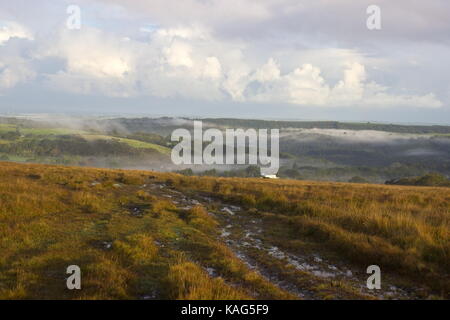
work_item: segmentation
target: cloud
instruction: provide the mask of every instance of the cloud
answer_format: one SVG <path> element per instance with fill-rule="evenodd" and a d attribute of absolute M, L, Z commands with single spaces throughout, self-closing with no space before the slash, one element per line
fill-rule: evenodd
<path fill-rule="evenodd" d="M 349 63 L 343 71 L 343 78 L 335 86 L 331 86 L 323 77 L 319 68 L 310 64 L 306 64 L 282 76 L 279 67 L 273 59 L 269 59 L 269 61 L 255 72 L 254 76 L 250 78 L 250 86 L 252 80 L 256 81 L 255 89 L 247 90 L 247 100 L 269 103 L 287 103 L 310 106 L 343 107 L 355 106 L 362 107 L 379 107 L 383 108 L 398 107 L 438 108 L 444 105 L 431 93 L 424 95 L 406 95 L 389 93 L 389 89 L 374 82 L 367 82 L 365 67 L 357 62 Z"/>
<path fill-rule="evenodd" d="M 167 26 L 180 24 L 187 25 L 200 22 L 205 26 L 224 36 L 251 39 L 259 38 L 264 39 L 277 37 L 281 34 L 289 34 L 288 41 L 294 38 L 307 38 L 315 43 L 317 37 L 331 41 L 359 46 L 362 43 L 371 44 L 375 41 L 425 41 L 449 42 L 450 25 L 448 23 L 448 17 L 450 10 L 450 2 L 443 0 L 433 0 L 429 1 L 415 0 L 379 0 L 375 3 L 371 0 L 317 0 L 306 3 L 298 0 L 266 0 L 262 1 L 254 0 L 186 0 L 182 1 L 176 0 L 100 0 L 104 3 L 113 3 L 125 8 L 129 11 L 149 18 L 154 22 Z M 366 10 L 368 6 L 374 4 L 381 8 L 382 20 L 382 32 L 374 32 L 367 31 L 366 24 L 367 15 Z"/>
<path fill-rule="evenodd" d="M 34 29 L 24 24 L 24 18 L 0 28 L 0 85 L 3 93 L 22 83 L 30 83 L 40 89 L 86 96 L 100 96 L 116 98 L 144 98 L 151 97 L 194 100 L 206 105 L 210 102 L 270 104 L 275 108 L 280 104 L 321 108 L 392 108 L 396 107 L 437 108 L 445 106 L 449 99 L 442 95 L 442 83 L 448 83 L 448 75 L 436 75 L 437 71 L 447 68 L 445 61 L 446 45 L 405 47 L 403 42 L 396 47 L 391 41 L 401 33 L 408 43 L 416 39 L 392 19 L 401 18 L 399 6 L 383 0 L 379 4 L 382 8 L 384 31 L 369 34 L 365 26 L 365 2 L 320 0 L 308 5 L 292 0 L 172 1 L 104 1 L 80 0 L 82 19 L 82 30 L 69 30 L 65 28 L 66 11 L 61 9 L 60 15 L 52 13 L 46 24 L 60 27 L 29 32 Z M 414 0 L 406 16 L 408 21 L 421 22 L 421 41 L 434 30 L 439 34 L 448 30 L 441 22 L 442 15 L 434 4 L 419 14 L 424 5 Z M 34 45 L 11 50 L 18 43 L 13 38 L 34 39 Z M 95 11 L 116 12 L 109 21 L 107 15 Z M 434 58 L 436 51 L 441 54 L 439 63 Z M 128 24 L 125 31 L 120 28 L 121 24 Z M 49 68 L 49 61 L 59 61 Z M 402 61 L 416 61 L 407 64 Z M 412 50 L 418 48 L 426 52 Z"/>
<path fill-rule="evenodd" d="M 31 32 L 26 28 L 20 24 L 12 21 L 2 21 L 4 22 L 0 22 L 0 46 L 4 45 L 5 43 L 11 39 L 16 38 L 24 39 L 33 40 L 33 36 Z"/>
<path fill-rule="evenodd" d="M 15 58 L 5 63 L 6 61 L 0 62 L 0 94 L 5 90 L 13 88 L 19 84 L 27 82 L 35 78 L 36 74 L 32 69 L 26 62 L 19 58 Z"/>
<path fill-rule="evenodd" d="M 250 61 L 245 45 L 238 41 L 222 41 L 214 37 L 211 32 L 198 26 L 190 27 L 160 28 L 150 32 L 150 37 L 143 41 L 120 37 L 95 28 L 84 28 L 77 32 L 66 30 L 60 33 L 50 47 L 43 51 L 47 55 L 65 60 L 65 68 L 56 73 L 45 75 L 47 86 L 56 90 L 82 94 L 101 94 L 113 97 L 153 96 L 166 98 L 177 97 L 207 101 L 223 101 L 269 103 L 280 103 L 304 106 L 329 107 L 346 107 L 350 106 L 371 107 L 411 106 L 418 107 L 439 107 L 443 104 L 431 93 L 423 95 L 407 95 L 390 93 L 390 89 L 373 81 L 368 81 L 369 77 L 360 57 L 355 53 L 335 56 L 335 66 L 341 74 L 335 84 L 325 77 L 320 67 L 306 62 L 289 69 L 271 57 L 262 66 Z M 330 56 L 337 52 L 332 48 L 328 54 Z M 322 49 L 320 54 L 327 56 L 326 50 Z"/>
<path fill-rule="evenodd" d="M 112 3 L 122 6 L 135 13 L 144 15 L 153 19 L 153 20 L 166 25 L 183 24 L 188 25 L 200 21 L 206 25 L 222 24 L 226 21 L 230 24 L 245 21 L 249 23 L 260 21 L 265 21 L 272 16 L 273 12 L 271 9 L 276 5 L 281 6 L 286 3 L 292 1 L 280 0 L 267 0 L 263 1 L 253 0 L 229 0 L 225 1 L 217 0 L 210 0 L 206 1 L 198 0 L 189 0 L 179 1 L 171 0 L 167 1 L 163 0 L 154 0 L 150 1 L 140 0 L 127 1 L 123 0 L 103 0 L 103 2 Z"/>
<path fill-rule="evenodd" d="M 96 29 L 90 28 L 81 32 L 63 32 L 60 37 L 57 50 L 57 55 L 66 59 L 67 63 L 67 73 L 91 76 L 95 78 L 123 78 L 127 73 L 131 71 L 131 65 L 133 59 L 131 50 L 125 49 L 129 42 L 125 39 L 118 39 Z"/>
<path fill-rule="evenodd" d="M 192 52 L 192 48 L 187 44 L 176 41 L 174 41 L 171 46 L 164 49 L 164 54 L 168 64 L 173 67 L 180 67 L 193 68 L 194 63 L 191 57 Z"/>
<path fill-rule="evenodd" d="M 213 79 L 217 79 L 221 78 L 222 74 L 222 67 L 220 62 L 217 57 L 212 56 L 206 58 L 206 62 L 203 73 L 203 77 Z"/>
<path fill-rule="evenodd" d="M 22 53 L 14 48 L 11 49 L 7 47 L 9 41 L 13 39 L 23 39 L 32 40 L 34 39 L 32 34 L 25 26 L 13 21 L 4 21 L 0 23 L 0 48 L 3 54 L 0 55 L 0 94 L 3 94 L 7 90 L 13 88 L 19 84 L 29 81 L 35 78 L 36 74 L 29 60 L 23 57 Z"/>
<path fill-rule="evenodd" d="M 45 75 L 47 87 L 55 90 L 87 95 L 91 94 L 96 95 L 100 94 L 113 97 L 132 97 L 145 96 L 168 97 L 182 97 L 193 98 L 207 101 L 224 98 L 218 82 L 223 78 L 222 64 L 214 54 L 220 51 L 220 44 L 215 45 L 214 41 L 206 35 L 205 31 L 192 28 L 160 29 L 151 32 L 151 38 L 143 41 L 120 37 L 98 29 L 90 28 L 84 28 L 76 32 L 66 30 L 57 35 L 57 40 L 51 43 L 51 47 L 41 51 L 41 57 L 53 57 L 65 61 L 65 68 L 55 73 Z"/>
<path fill-rule="evenodd" d="M 139 51 L 137 44 L 129 39 L 116 36 L 95 28 L 85 27 L 79 31 L 65 29 L 54 35 L 53 41 L 43 43 L 36 55 L 40 59 L 55 58 L 63 61 L 63 66 L 55 72 L 42 74 L 44 85 L 52 90 L 85 95 L 104 95 L 112 97 L 129 97 L 137 94 L 135 86 L 136 57 Z"/>

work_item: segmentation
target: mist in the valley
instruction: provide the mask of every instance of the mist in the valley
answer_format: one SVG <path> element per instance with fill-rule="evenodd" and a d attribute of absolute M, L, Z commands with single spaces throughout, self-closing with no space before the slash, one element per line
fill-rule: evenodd
<path fill-rule="evenodd" d="M 35 114 L 30 115 L 24 115 L 17 118 L 31 121 L 31 125 L 36 127 L 51 128 L 63 128 L 76 131 L 97 132 L 101 133 L 116 132 L 123 134 L 128 134 L 130 133 L 125 126 L 121 125 L 120 123 L 107 118 L 95 117 L 87 117 L 52 114 Z"/>
<path fill-rule="evenodd" d="M 332 154 L 339 155 L 343 158 L 351 158 L 351 154 L 355 155 L 354 159 L 346 159 L 353 163 L 358 160 L 357 154 L 361 160 L 360 165 L 368 164 L 376 161 L 385 165 L 390 161 L 395 161 L 396 158 L 400 159 L 409 158 L 410 161 L 415 157 L 437 157 L 450 158 L 450 137 L 446 136 L 440 136 L 429 134 L 426 135 L 402 133 L 396 133 L 368 130 L 349 130 L 327 129 L 299 129 L 295 130 L 288 130 L 282 131 L 281 140 L 282 149 L 287 152 L 293 152 L 298 155 L 307 155 L 312 155 L 322 152 L 324 157 L 332 159 Z M 345 157 L 346 153 L 349 157 Z"/>
<path fill-rule="evenodd" d="M 381 182 L 399 176 L 417 175 L 429 172 L 437 172 L 450 176 L 450 135 L 388 132 L 379 130 L 364 130 L 280 127 L 279 123 L 274 123 L 280 130 L 280 173 L 282 177 L 321 180 L 347 181 L 355 176 L 361 176 L 371 182 Z M 170 150 L 177 142 L 171 142 L 170 138 L 173 131 L 180 128 L 188 129 L 193 137 L 194 119 L 165 117 L 159 118 L 130 118 L 84 117 L 48 114 L 24 115 L 15 118 L 23 122 L 21 126 L 36 128 L 49 128 L 68 129 L 68 135 L 77 137 L 95 149 L 96 135 L 102 135 L 114 138 L 134 138 L 140 134 L 155 134 L 161 138 L 161 145 Z M 215 171 L 219 175 L 226 172 L 244 170 L 247 165 L 176 165 L 172 163 L 169 152 L 165 154 L 147 151 L 140 154 L 98 154 L 95 150 L 90 154 L 77 157 L 76 165 L 109 168 L 160 171 L 164 172 L 190 170 L 197 174 Z M 226 128 L 239 129 L 214 120 L 202 122 L 203 132 L 210 128 L 216 128 L 224 133 Z M 31 159 L 27 162 L 48 160 Z M 204 141 L 204 147 L 210 142 Z M 247 130 L 249 126 L 241 129 Z"/>

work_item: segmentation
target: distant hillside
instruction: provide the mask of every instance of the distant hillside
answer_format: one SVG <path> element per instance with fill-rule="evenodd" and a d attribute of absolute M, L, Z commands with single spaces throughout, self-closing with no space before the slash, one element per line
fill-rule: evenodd
<path fill-rule="evenodd" d="M 372 130 L 399 133 L 422 134 L 450 134 L 450 126 L 434 125 L 401 125 L 397 124 L 363 123 L 349 123 L 333 121 L 283 121 L 239 119 L 222 119 L 206 118 L 201 120 L 208 123 L 235 128 L 298 128 L 309 129 L 313 128 L 324 129 L 362 130 Z"/>
<path fill-rule="evenodd" d="M 280 128 L 280 148 L 281 166 L 277 176 L 281 178 L 346 182 L 355 177 L 359 177 L 370 183 L 383 183 L 394 179 L 425 175 L 430 172 L 435 172 L 446 176 L 450 176 L 450 133 L 449 126 L 410 126 L 361 123 L 274 121 L 235 119 L 203 119 L 203 128 Z M 0 118 L 0 159 L 21 162 L 73 165 L 96 167 L 158 170 L 165 171 L 187 170 L 184 174 L 198 174 L 214 176 L 256 176 L 252 168 L 223 166 L 211 167 L 177 167 L 169 160 L 171 149 L 177 142 L 171 141 L 171 133 L 178 128 L 193 129 L 193 120 L 185 118 L 119 118 L 111 119 L 89 118 L 51 118 L 42 116 L 31 119 L 17 118 Z"/>
<path fill-rule="evenodd" d="M 314 128 L 323 129 L 364 130 L 371 130 L 398 133 L 423 134 L 433 134 L 450 135 L 450 126 L 442 125 L 419 125 L 391 124 L 364 122 L 359 123 L 353 122 L 325 121 L 296 121 L 274 120 L 239 119 L 229 118 L 198 118 L 203 121 L 205 126 L 222 126 L 234 128 L 289 128 L 310 129 Z M 142 117 L 138 118 L 119 118 L 109 119 L 77 119 L 85 128 L 90 129 L 102 127 L 120 131 L 121 128 L 131 132 L 151 132 L 166 135 L 170 134 L 173 128 L 186 127 L 191 127 L 193 119 L 189 118 L 164 117 L 156 118 Z M 0 124 L 6 124 L 40 127 L 48 127 L 52 124 L 52 120 L 44 121 L 45 120 L 37 121 L 23 118 L 5 117 L 0 117 Z"/>
<path fill-rule="evenodd" d="M 144 133 L 131 135 L 125 132 L 119 133 L 117 127 L 101 127 L 97 126 L 89 127 L 92 123 L 88 121 L 85 127 L 81 126 L 77 128 L 64 127 L 57 123 L 52 124 L 33 121 L 22 121 L 22 119 L 8 119 L 0 124 L 0 159 L 9 161 L 42 163 L 107 167 L 123 167 L 146 166 L 150 168 L 158 168 L 160 163 L 167 163 L 170 152 L 170 144 L 168 140 L 158 135 Z"/>

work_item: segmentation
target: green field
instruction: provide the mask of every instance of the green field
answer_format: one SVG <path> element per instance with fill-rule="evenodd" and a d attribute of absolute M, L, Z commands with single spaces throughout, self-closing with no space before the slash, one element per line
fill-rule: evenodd
<path fill-rule="evenodd" d="M 115 139 L 120 142 L 125 143 L 135 148 L 148 149 L 152 149 L 157 151 L 163 154 L 170 154 L 170 149 L 156 144 L 141 141 L 130 139 L 104 135 L 94 134 L 82 134 L 81 136 L 87 140 L 110 140 Z"/>
<path fill-rule="evenodd" d="M 87 142 L 98 141 L 103 141 L 118 142 L 137 150 L 152 150 L 165 156 L 170 155 L 170 149 L 164 146 L 153 143 L 114 135 L 102 134 L 81 130 L 62 128 L 36 128 L 20 126 L 13 124 L 0 124 L 0 135 L 4 135 L 0 139 L 0 145 L 4 146 L 22 144 L 18 149 L 28 148 L 23 146 L 23 144 L 38 143 L 45 141 L 57 141 L 63 139 L 67 139 L 67 137 L 82 138 Z M 27 155 L 17 154 L 13 154 L 2 152 L 12 161 L 22 161 L 22 158 L 42 158 L 42 155 L 34 155 L 27 151 Z M 18 150 L 17 148 L 13 148 L 14 150 Z"/>

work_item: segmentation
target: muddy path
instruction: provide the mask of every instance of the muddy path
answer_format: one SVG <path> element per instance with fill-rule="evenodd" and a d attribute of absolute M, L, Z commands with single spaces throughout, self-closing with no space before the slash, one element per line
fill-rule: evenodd
<path fill-rule="evenodd" d="M 343 261 L 331 260 L 326 256 L 317 252 L 291 252 L 278 246 L 265 236 L 265 227 L 262 218 L 248 212 L 237 206 L 206 195 L 188 195 L 172 188 L 163 183 L 156 183 L 143 187 L 155 194 L 168 199 L 179 209 L 187 210 L 198 205 L 204 206 L 216 219 L 220 224 L 220 231 L 218 239 L 227 245 L 230 250 L 249 268 L 259 273 L 270 282 L 302 299 L 417 299 L 416 291 L 421 290 L 420 288 L 403 288 L 393 283 L 394 276 L 383 275 L 381 290 L 369 290 L 366 285 L 368 276 L 363 269 L 351 265 Z M 207 271 L 211 277 L 218 276 L 215 270 L 209 267 Z"/>

